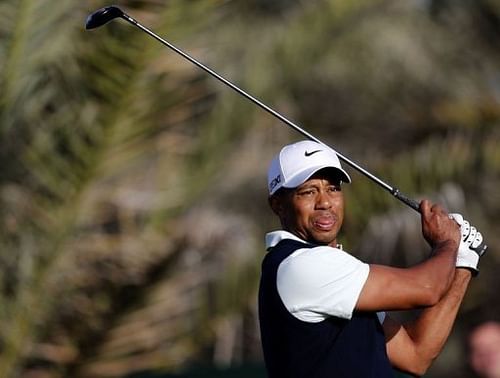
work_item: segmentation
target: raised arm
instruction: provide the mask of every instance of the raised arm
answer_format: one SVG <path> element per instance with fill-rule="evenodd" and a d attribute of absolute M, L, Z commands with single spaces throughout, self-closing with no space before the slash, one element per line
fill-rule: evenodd
<path fill-rule="evenodd" d="M 451 331 L 460 305 L 472 276 L 477 275 L 479 260 L 485 249 L 478 248 L 483 240 L 481 233 L 458 214 L 452 214 L 453 219 L 461 226 L 461 237 L 456 264 L 457 268 L 450 289 L 435 306 L 425 308 L 417 319 L 406 324 L 400 324 L 387 316 L 383 324 L 386 341 L 387 354 L 393 366 L 416 375 L 422 375 L 441 351 Z"/>
<path fill-rule="evenodd" d="M 459 227 L 455 221 L 450 219 L 444 209 L 437 205 L 431 205 L 426 199 L 420 204 L 421 214 L 422 231 L 424 237 L 432 247 L 431 257 L 425 261 L 412 267 L 403 269 L 377 265 L 371 265 L 369 275 L 357 302 L 356 309 L 364 311 L 402 310 L 436 305 L 449 289 L 455 273 L 455 265 L 460 238 Z"/>
<path fill-rule="evenodd" d="M 471 272 L 466 269 L 456 269 L 453 281 L 449 290 L 441 300 L 434 306 L 424 309 L 416 320 L 403 325 L 389 317 L 385 318 L 383 325 L 386 341 L 386 348 L 389 359 L 394 367 L 417 376 L 423 375 L 441 351 L 452 329 L 459 307 L 471 278 Z"/>

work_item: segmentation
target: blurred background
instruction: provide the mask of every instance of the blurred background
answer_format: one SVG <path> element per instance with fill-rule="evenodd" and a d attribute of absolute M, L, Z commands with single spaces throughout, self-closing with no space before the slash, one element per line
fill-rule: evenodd
<path fill-rule="evenodd" d="M 266 174 L 269 161 L 282 145 L 302 138 L 275 119 L 126 22 L 116 21 L 96 30 L 84 31 L 86 15 L 110 3 L 94 0 L 0 0 L 0 377 L 264 377 L 258 327 L 256 299 L 265 232 L 279 227 L 267 205 Z M 448 344 L 425 377 L 473 377 L 467 358 L 466 337 L 473 324 L 500 317 L 499 284 L 500 248 L 500 2 L 496 0 L 202 0 L 190 1 L 126 0 L 114 2 L 135 18 L 355 161 L 415 199 L 430 198 L 463 215 L 481 230 L 489 246 L 479 277 L 471 284 Z M 406 266 L 422 260 L 429 252 L 420 235 L 419 216 L 352 169 L 353 184 L 345 187 L 347 206 L 342 242 L 347 250 L 368 262 Z M 393 314 L 405 319 L 416 314 Z"/>

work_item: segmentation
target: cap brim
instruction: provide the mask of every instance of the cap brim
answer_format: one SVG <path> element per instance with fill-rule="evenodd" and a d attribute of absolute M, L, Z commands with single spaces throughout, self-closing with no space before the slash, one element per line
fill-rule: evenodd
<path fill-rule="evenodd" d="M 325 169 L 330 169 L 335 170 L 341 174 L 341 181 L 347 183 L 351 183 L 351 179 L 347 172 L 341 168 L 337 167 L 333 167 L 330 165 L 319 165 L 321 166 L 310 167 L 307 169 L 299 172 L 295 175 L 287 180 L 287 182 L 283 184 L 283 187 L 288 188 L 295 188 L 299 186 L 309 179 L 312 176 L 319 171 Z"/>

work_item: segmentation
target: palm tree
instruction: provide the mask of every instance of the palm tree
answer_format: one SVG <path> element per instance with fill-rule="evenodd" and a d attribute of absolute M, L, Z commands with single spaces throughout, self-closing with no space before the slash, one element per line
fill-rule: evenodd
<path fill-rule="evenodd" d="M 182 212 L 210 181 L 208 175 L 214 162 L 208 159 L 215 145 L 198 139 L 213 129 L 210 125 L 198 136 L 199 117 L 213 101 L 211 91 L 198 72 L 159 58 L 160 50 L 142 35 L 114 24 L 94 35 L 83 33 L 83 18 L 89 10 L 76 1 L 59 4 L 49 1 L 5 1 L 1 5 L 3 47 L 1 112 L 2 162 L 2 219 L 5 226 L 1 234 L 3 298 L 0 369 L 2 376 L 14 376 L 24 367 L 48 358 L 62 364 L 71 364 L 88 342 L 85 334 L 93 330 L 93 326 L 71 324 L 87 316 L 89 321 L 111 323 L 118 314 L 112 314 L 113 304 L 122 305 L 128 292 L 116 292 L 118 287 L 130 285 L 129 281 L 99 276 L 100 265 L 109 259 L 111 265 L 127 258 L 127 251 L 135 253 L 121 238 L 123 227 L 142 254 L 134 267 L 149 273 L 154 265 L 167 261 L 175 249 L 168 246 L 172 232 L 164 229 L 164 223 Z M 168 9 L 145 1 L 136 12 L 151 22 L 159 22 L 183 35 L 188 35 L 191 28 L 185 21 L 211 9 L 217 4 L 202 2 L 195 6 L 177 4 Z M 87 310 L 83 304 L 97 294 L 97 288 L 104 301 Z M 150 277 L 137 274 L 136 285 L 147 284 Z M 223 145 L 225 132 L 219 131 L 218 139 Z M 81 278 L 90 279 L 90 285 L 81 285 Z M 110 285 L 105 291 L 92 285 Z M 71 323 L 62 327 L 57 323 L 65 320 Z M 81 272 L 80 264 L 93 273 Z M 238 128 L 232 128 L 228 136 L 236 134 Z M 131 171 L 138 174 L 131 180 Z M 51 343 L 40 344 L 41 339 Z"/>

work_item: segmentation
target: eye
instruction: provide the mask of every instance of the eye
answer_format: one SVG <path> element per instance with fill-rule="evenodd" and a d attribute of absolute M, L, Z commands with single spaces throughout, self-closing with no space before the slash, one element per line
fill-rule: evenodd
<path fill-rule="evenodd" d="M 337 192 L 341 191 L 341 186 L 339 185 L 331 185 L 330 187 L 329 185 L 328 191 L 333 192 Z"/>
<path fill-rule="evenodd" d="M 315 194 L 316 190 L 313 188 L 306 188 L 308 189 L 303 189 L 298 192 L 298 195 L 301 196 L 310 196 Z"/>

